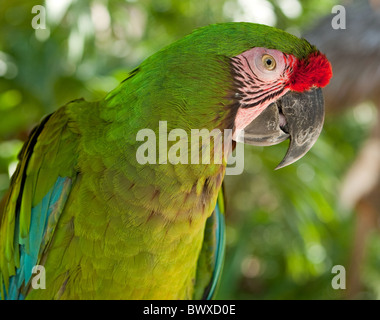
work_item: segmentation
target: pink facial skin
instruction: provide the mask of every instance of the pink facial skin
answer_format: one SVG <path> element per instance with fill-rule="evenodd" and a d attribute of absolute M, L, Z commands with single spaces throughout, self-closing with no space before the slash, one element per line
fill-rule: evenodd
<path fill-rule="evenodd" d="M 239 60 L 243 71 L 239 73 L 238 80 L 244 83 L 244 86 L 239 88 L 244 97 L 241 100 L 242 105 L 258 104 L 254 106 L 246 108 L 239 108 L 235 119 L 235 130 L 242 130 L 258 116 L 263 110 L 273 102 L 277 100 L 289 90 L 286 86 L 289 78 L 290 68 L 296 60 L 293 56 L 285 54 L 277 50 L 258 47 L 259 48 L 253 48 L 235 57 Z M 276 65 L 273 70 L 269 70 L 263 65 L 262 57 L 267 54 L 274 58 Z"/>

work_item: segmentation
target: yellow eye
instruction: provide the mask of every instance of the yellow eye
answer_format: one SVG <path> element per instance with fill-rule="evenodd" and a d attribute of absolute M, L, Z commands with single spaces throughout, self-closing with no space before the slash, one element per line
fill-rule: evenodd
<path fill-rule="evenodd" d="M 265 68 L 270 71 L 275 69 L 276 65 L 276 61 L 275 60 L 271 55 L 265 54 L 262 57 L 262 62 Z"/>

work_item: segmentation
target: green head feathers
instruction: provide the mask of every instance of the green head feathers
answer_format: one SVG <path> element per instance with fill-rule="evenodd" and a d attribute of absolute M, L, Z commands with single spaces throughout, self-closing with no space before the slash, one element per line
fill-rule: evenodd
<path fill-rule="evenodd" d="M 275 49 L 294 56 L 299 59 L 305 58 L 311 53 L 317 51 L 316 47 L 308 43 L 308 41 L 302 38 L 301 39 L 282 30 L 272 27 L 264 25 L 252 23 L 234 22 L 229 23 L 217 24 L 201 27 L 182 39 L 168 46 L 164 50 L 177 48 L 179 50 L 198 52 L 202 54 L 210 53 L 225 56 L 231 58 L 253 47 L 264 47 L 268 49 Z"/>

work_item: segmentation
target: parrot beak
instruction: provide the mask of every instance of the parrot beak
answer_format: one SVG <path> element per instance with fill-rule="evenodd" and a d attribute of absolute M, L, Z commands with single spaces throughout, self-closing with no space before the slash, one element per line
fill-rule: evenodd
<path fill-rule="evenodd" d="M 324 120 L 324 102 L 321 88 L 315 88 L 308 91 L 301 93 L 290 91 L 278 100 L 270 105 L 244 129 L 244 143 L 259 146 L 268 146 L 277 144 L 289 138 L 290 142 L 287 152 L 284 158 L 276 168 L 277 169 L 284 167 L 296 161 L 306 154 L 315 143 L 321 132 Z"/>

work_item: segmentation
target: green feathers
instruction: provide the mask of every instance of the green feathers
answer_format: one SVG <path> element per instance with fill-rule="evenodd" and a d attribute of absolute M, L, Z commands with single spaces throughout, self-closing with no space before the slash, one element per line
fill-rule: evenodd
<path fill-rule="evenodd" d="M 300 59 L 304 58 L 314 51 L 317 51 L 316 47 L 309 44 L 306 39 L 301 39 L 282 30 L 272 27 L 264 25 L 251 23 L 226 23 L 211 25 L 198 29 L 189 35 L 167 47 L 162 51 L 175 49 L 181 52 L 193 52 L 193 53 L 207 56 L 208 54 L 224 56 L 231 58 L 253 47 L 264 47 L 268 49 L 275 49 L 295 56 Z"/>

